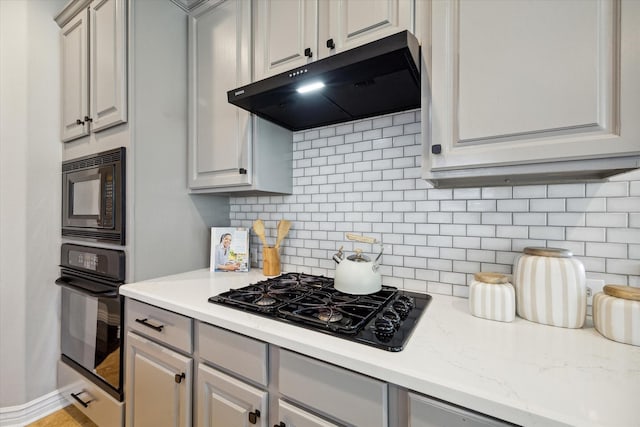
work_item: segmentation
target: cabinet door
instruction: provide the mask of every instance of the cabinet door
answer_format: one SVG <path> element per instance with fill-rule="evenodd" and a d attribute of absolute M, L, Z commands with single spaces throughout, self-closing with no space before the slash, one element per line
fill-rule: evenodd
<path fill-rule="evenodd" d="M 127 346 L 126 401 L 127 425 L 134 427 L 152 427 L 163 426 L 186 427 L 191 426 L 191 419 L 192 407 L 191 403 L 192 377 L 192 359 L 188 358 L 151 341 L 130 332 L 127 335 Z"/>
<path fill-rule="evenodd" d="M 547 161 L 610 158 L 640 153 L 640 122 L 636 119 L 640 114 L 640 60 L 635 45 L 640 36 L 640 3 L 635 1 L 593 0 L 569 0 L 560 2 L 481 0 L 434 1 L 432 11 L 432 133 L 429 138 L 431 146 L 425 154 L 426 178 L 434 171 L 539 163 Z"/>
<path fill-rule="evenodd" d="M 409 392 L 409 427 L 439 427 L 443 426 L 452 427 L 503 427 L 512 426 L 512 424 L 439 401 L 423 396 Z"/>
<path fill-rule="evenodd" d="M 189 187 L 193 189 L 236 186 L 251 184 L 250 151 L 252 138 L 250 114 L 227 102 L 227 91 L 249 83 L 251 76 L 251 1 L 211 1 L 197 9 L 189 19 L 189 121 Z"/>
<path fill-rule="evenodd" d="M 61 140 L 66 142 L 89 134 L 89 124 L 84 122 L 84 118 L 88 113 L 88 76 L 87 53 L 87 42 L 88 14 L 86 10 L 81 12 L 64 26 L 61 31 Z"/>
<path fill-rule="evenodd" d="M 252 425 L 265 427 L 268 425 L 267 402 L 267 392 L 261 390 L 204 365 L 199 365 L 198 370 L 197 403 L 198 411 L 198 425 L 212 427 L 244 426 L 248 427 Z"/>
<path fill-rule="evenodd" d="M 318 32 L 317 0 L 267 0 L 256 2 L 255 54 L 254 59 L 255 75 L 253 80 L 259 80 L 304 65 L 309 61 L 317 59 Z"/>
<path fill-rule="evenodd" d="M 327 39 L 333 39 L 335 46 L 335 53 L 356 47 L 404 30 L 415 32 L 414 0 L 379 0 L 373 1 L 351 0 L 330 0 L 328 4 L 328 25 L 329 33 Z M 320 43 L 324 46 L 327 40 L 320 39 Z M 321 28 L 325 24 L 321 23 Z"/>
<path fill-rule="evenodd" d="M 278 422 L 283 423 L 287 427 L 336 427 L 339 425 L 326 421 L 302 409 L 288 403 L 280 399 L 278 402 Z"/>
<path fill-rule="evenodd" d="M 126 15 L 125 0 L 95 0 L 91 3 L 90 12 L 90 78 L 91 90 L 90 97 L 91 125 L 92 131 L 98 131 L 120 123 L 127 122 L 127 80 Z"/>

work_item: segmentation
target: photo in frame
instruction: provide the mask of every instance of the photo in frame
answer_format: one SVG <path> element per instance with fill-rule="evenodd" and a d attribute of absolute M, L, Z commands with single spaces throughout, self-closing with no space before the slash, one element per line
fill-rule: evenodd
<path fill-rule="evenodd" d="M 249 271 L 250 260 L 249 259 L 249 230 L 245 228 L 223 227 L 211 227 L 210 271 L 239 272 L 245 272 Z"/>

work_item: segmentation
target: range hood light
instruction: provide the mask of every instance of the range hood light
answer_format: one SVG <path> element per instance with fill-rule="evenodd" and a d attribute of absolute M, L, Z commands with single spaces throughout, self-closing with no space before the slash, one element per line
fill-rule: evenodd
<path fill-rule="evenodd" d="M 296 89 L 298 93 L 302 94 L 318 90 L 324 87 L 325 86 L 323 82 L 314 82 L 307 84 L 303 85 Z"/>

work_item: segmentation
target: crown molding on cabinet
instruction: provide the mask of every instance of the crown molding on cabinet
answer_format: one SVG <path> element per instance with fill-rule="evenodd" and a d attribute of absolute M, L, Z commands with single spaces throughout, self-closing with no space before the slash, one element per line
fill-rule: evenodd
<path fill-rule="evenodd" d="M 58 14 L 54 19 L 61 29 L 66 24 L 80 11 L 86 8 L 90 4 L 92 0 L 70 0 Z"/>
<path fill-rule="evenodd" d="M 201 4 L 207 1 L 208 0 L 170 0 L 171 2 L 175 4 L 179 7 L 186 12 L 190 12 L 196 8 Z"/>

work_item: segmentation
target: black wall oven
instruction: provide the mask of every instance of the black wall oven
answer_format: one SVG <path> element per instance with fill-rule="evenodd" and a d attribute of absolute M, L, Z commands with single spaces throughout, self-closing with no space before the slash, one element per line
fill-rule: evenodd
<path fill-rule="evenodd" d="M 92 381 L 119 401 L 123 400 L 123 355 L 121 350 L 123 326 L 123 297 L 119 295 L 119 286 L 124 283 L 125 273 L 125 252 L 120 250 L 89 247 L 65 243 L 61 248 L 61 276 L 55 282 L 62 287 L 61 296 L 61 357 L 63 361 Z M 84 405 L 80 397 L 72 396 Z"/>
<path fill-rule="evenodd" d="M 121 147 L 116 149 L 62 162 L 62 236 L 77 239 L 106 242 L 125 245 L 125 148 Z"/>

